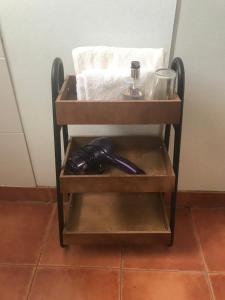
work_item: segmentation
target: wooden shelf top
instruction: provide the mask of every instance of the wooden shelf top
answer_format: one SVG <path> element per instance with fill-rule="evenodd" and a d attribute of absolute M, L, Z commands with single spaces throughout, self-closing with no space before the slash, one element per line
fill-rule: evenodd
<path fill-rule="evenodd" d="M 122 239 L 130 235 L 129 239 L 136 236 L 136 234 L 146 236 L 153 235 L 170 234 L 169 225 L 161 197 L 160 193 L 147 193 L 137 194 L 127 193 L 123 194 L 111 193 L 100 194 L 92 193 L 86 193 L 82 194 L 73 194 L 71 197 L 67 220 L 64 231 L 64 238 L 66 243 L 88 243 L 94 241 L 106 243 L 107 241 L 107 235 L 111 240 L 116 239 L 122 240 Z"/>
<path fill-rule="evenodd" d="M 59 125 L 72 124 L 176 124 L 180 122 L 181 104 L 181 100 L 177 97 L 171 100 L 112 100 L 108 101 L 102 100 L 89 100 L 77 101 L 76 94 L 76 83 L 75 76 L 68 76 L 65 80 L 56 101 L 56 110 L 57 122 Z"/>

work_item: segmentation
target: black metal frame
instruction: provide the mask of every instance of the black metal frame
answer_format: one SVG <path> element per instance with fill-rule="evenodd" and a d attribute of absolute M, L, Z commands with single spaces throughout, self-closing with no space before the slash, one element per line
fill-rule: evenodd
<path fill-rule="evenodd" d="M 53 120 L 54 138 L 55 160 L 56 185 L 57 199 L 58 215 L 59 235 L 61 248 L 65 246 L 63 242 L 64 215 L 63 203 L 63 199 L 62 195 L 60 191 L 60 175 L 62 159 L 61 150 L 61 128 L 63 131 L 64 153 L 66 151 L 68 143 L 68 129 L 67 125 L 59 126 L 56 120 L 56 107 L 55 102 L 60 90 L 62 85 L 64 81 L 64 72 L 63 63 L 60 58 L 55 58 L 52 65 L 51 78 L 52 100 Z"/>
<path fill-rule="evenodd" d="M 170 246 L 172 246 L 174 241 L 175 224 L 176 218 L 176 204 L 178 184 L 179 172 L 180 149 L 181 145 L 182 124 L 183 118 L 184 93 L 185 87 L 185 72 L 183 62 L 181 58 L 178 57 L 173 60 L 171 64 L 171 68 L 176 71 L 177 75 L 177 91 L 178 95 L 181 100 L 181 109 L 180 120 L 178 124 L 173 124 L 174 132 L 174 137 L 173 160 L 173 167 L 175 175 L 175 188 L 171 195 L 170 216 L 170 223 L 171 235 Z M 165 127 L 165 131 L 164 140 L 167 150 L 169 150 L 171 124 L 167 124 Z"/>
<path fill-rule="evenodd" d="M 60 58 L 55 58 L 52 65 L 51 77 L 52 99 L 53 120 L 54 138 L 55 160 L 56 185 L 57 195 L 58 219 L 60 244 L 62 248 L 65 246 L 63 242 L 64 215 L 63 200 L 62 194 L 60 192 L 60 174 L 62 161 L 61 148 L 61 128 L 63 133 L 63 138 L 64 152 L 65 154 L 68 144 L 68 125 L 59 126 L 56 121 L 56 109 L 55 102 L 64 81 L 64 72 L 63 63 Z M 181 139 L 182 127 L 183 109 L 184 95 L 185 77 L 184 66 L 181 58 L 176 57 L 172 62 L 171 68 L 175 70 L 177 74 L 178 82 L 178 95 L 181 100 L 181 109 L 180 122 L 177 124 L 172 124 L 175 132 L 174 138 L 173 161 L 173 166 L 175 174 L 175 187 L 174 191 L 171 196 L 170 218 L 171 238 L 170 243 L 170 247 L 173 243 L 174 239 L 175 224 L 176 214 L 176 203 L 178 182 L 179 170 L 179 163 L 180 153 Z M 164 140 L 167 150 L 169 150 L 170 134 L 171 128 L 171 124 L 165 125 Z"/>

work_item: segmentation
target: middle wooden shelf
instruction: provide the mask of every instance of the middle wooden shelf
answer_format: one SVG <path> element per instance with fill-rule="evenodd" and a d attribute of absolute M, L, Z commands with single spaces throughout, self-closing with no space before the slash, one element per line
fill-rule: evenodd
<path fill-rule="evenodd" d="M 159 192 L 168 192 L 173 191 L 175 184 L 175 177 L 170 159 L 163 141 L 160 136 L 121 136 L 117 137 L 110 137 L 115 145 L 115 152 L 129 160 L 145 171 L 145 175 L 130 175 L 114 167 L 110 167 L 102 174 L 71 175 L 67 169 L 67 161 L 71 153 L 94 138 L 95 137 L 71 137 L 66 153 L 60 176 L 60 188 L 62 193 L 71 193 L 75 192 L 79 193 L 88 192 Z"/>

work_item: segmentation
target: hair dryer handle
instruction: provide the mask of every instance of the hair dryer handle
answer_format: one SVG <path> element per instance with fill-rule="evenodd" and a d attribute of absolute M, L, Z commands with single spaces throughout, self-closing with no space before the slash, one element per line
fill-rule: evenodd
<path fill-rule="evenodd" d="M 145 172 L 130 161 L 120 156 L 113 153 L 109 153 L 111 154 L 106 154 L 106 159 L 120 169 L 130 174 L 145 174 Z"/>

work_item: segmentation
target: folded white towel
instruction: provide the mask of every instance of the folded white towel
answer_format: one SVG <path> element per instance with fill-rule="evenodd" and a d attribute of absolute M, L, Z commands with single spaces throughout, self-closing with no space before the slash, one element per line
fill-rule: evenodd
<path fill-rule="evenodd" d="M 136 60 L 140 61 L 141 67 L 141 82 L 146 88 L 146 82 L 149 74 L 159 68 L 164 67 L 165 53 L 163 48 L 156 49 L 146 48 L 121 48 L 101 46 L 95 47 L 82 47 L 76 48 L 72 51 L 77 83 L 77 100 L 105 100 L 122 99 L 122 93 L 126 86 L 125 82 L 130 76 L 130 65 L 132 60 Z"/>
<path fill-rule="evenodd" d="M 121 87 L 125 87 L 123 81 L 125 77 L 129 77 L 125 73 L 124 75 L 123 71 L 119 72 L 112 71 L 99 69 L 95 69 L 91 70 L 86 70 L 76 76 L 77 80 L 77 96 L 78 100 L 109 100 L 113 98 L 119 100 Z"/>
<path fill-rule="evenodd" d="M 84 71 L 76 76 L 77 82 L 77 100 L 119 100 L 123 98 L 122 94 L 128 83 L 128 79 L 130 78 L 130 69 L 109 69 L 105 70 L 101 69 L 95 69 L 89 70 Z M 151 76 L 149 75 L 152 74 L 145 69 L 141 69 L 140 83 L 144 88 L 147 81 L 147 76 Z"/>
<path fill-rule="evenodd" d="M 94 47 L 80 47 L 73 49 L 72 53 L 75 70 L 76 75 L 88 69 L 103 69 L 114 68 L 112 69 L 121 68 L 130 68 L 130 61 L 135 60 L 140 61 L 141 68 L 146 68 L 150 71 L 154 71 L 156 69 L 164 66 L 165 58 L 165 53 L 163 48 L 124 48 L 101 46 Z"/>

